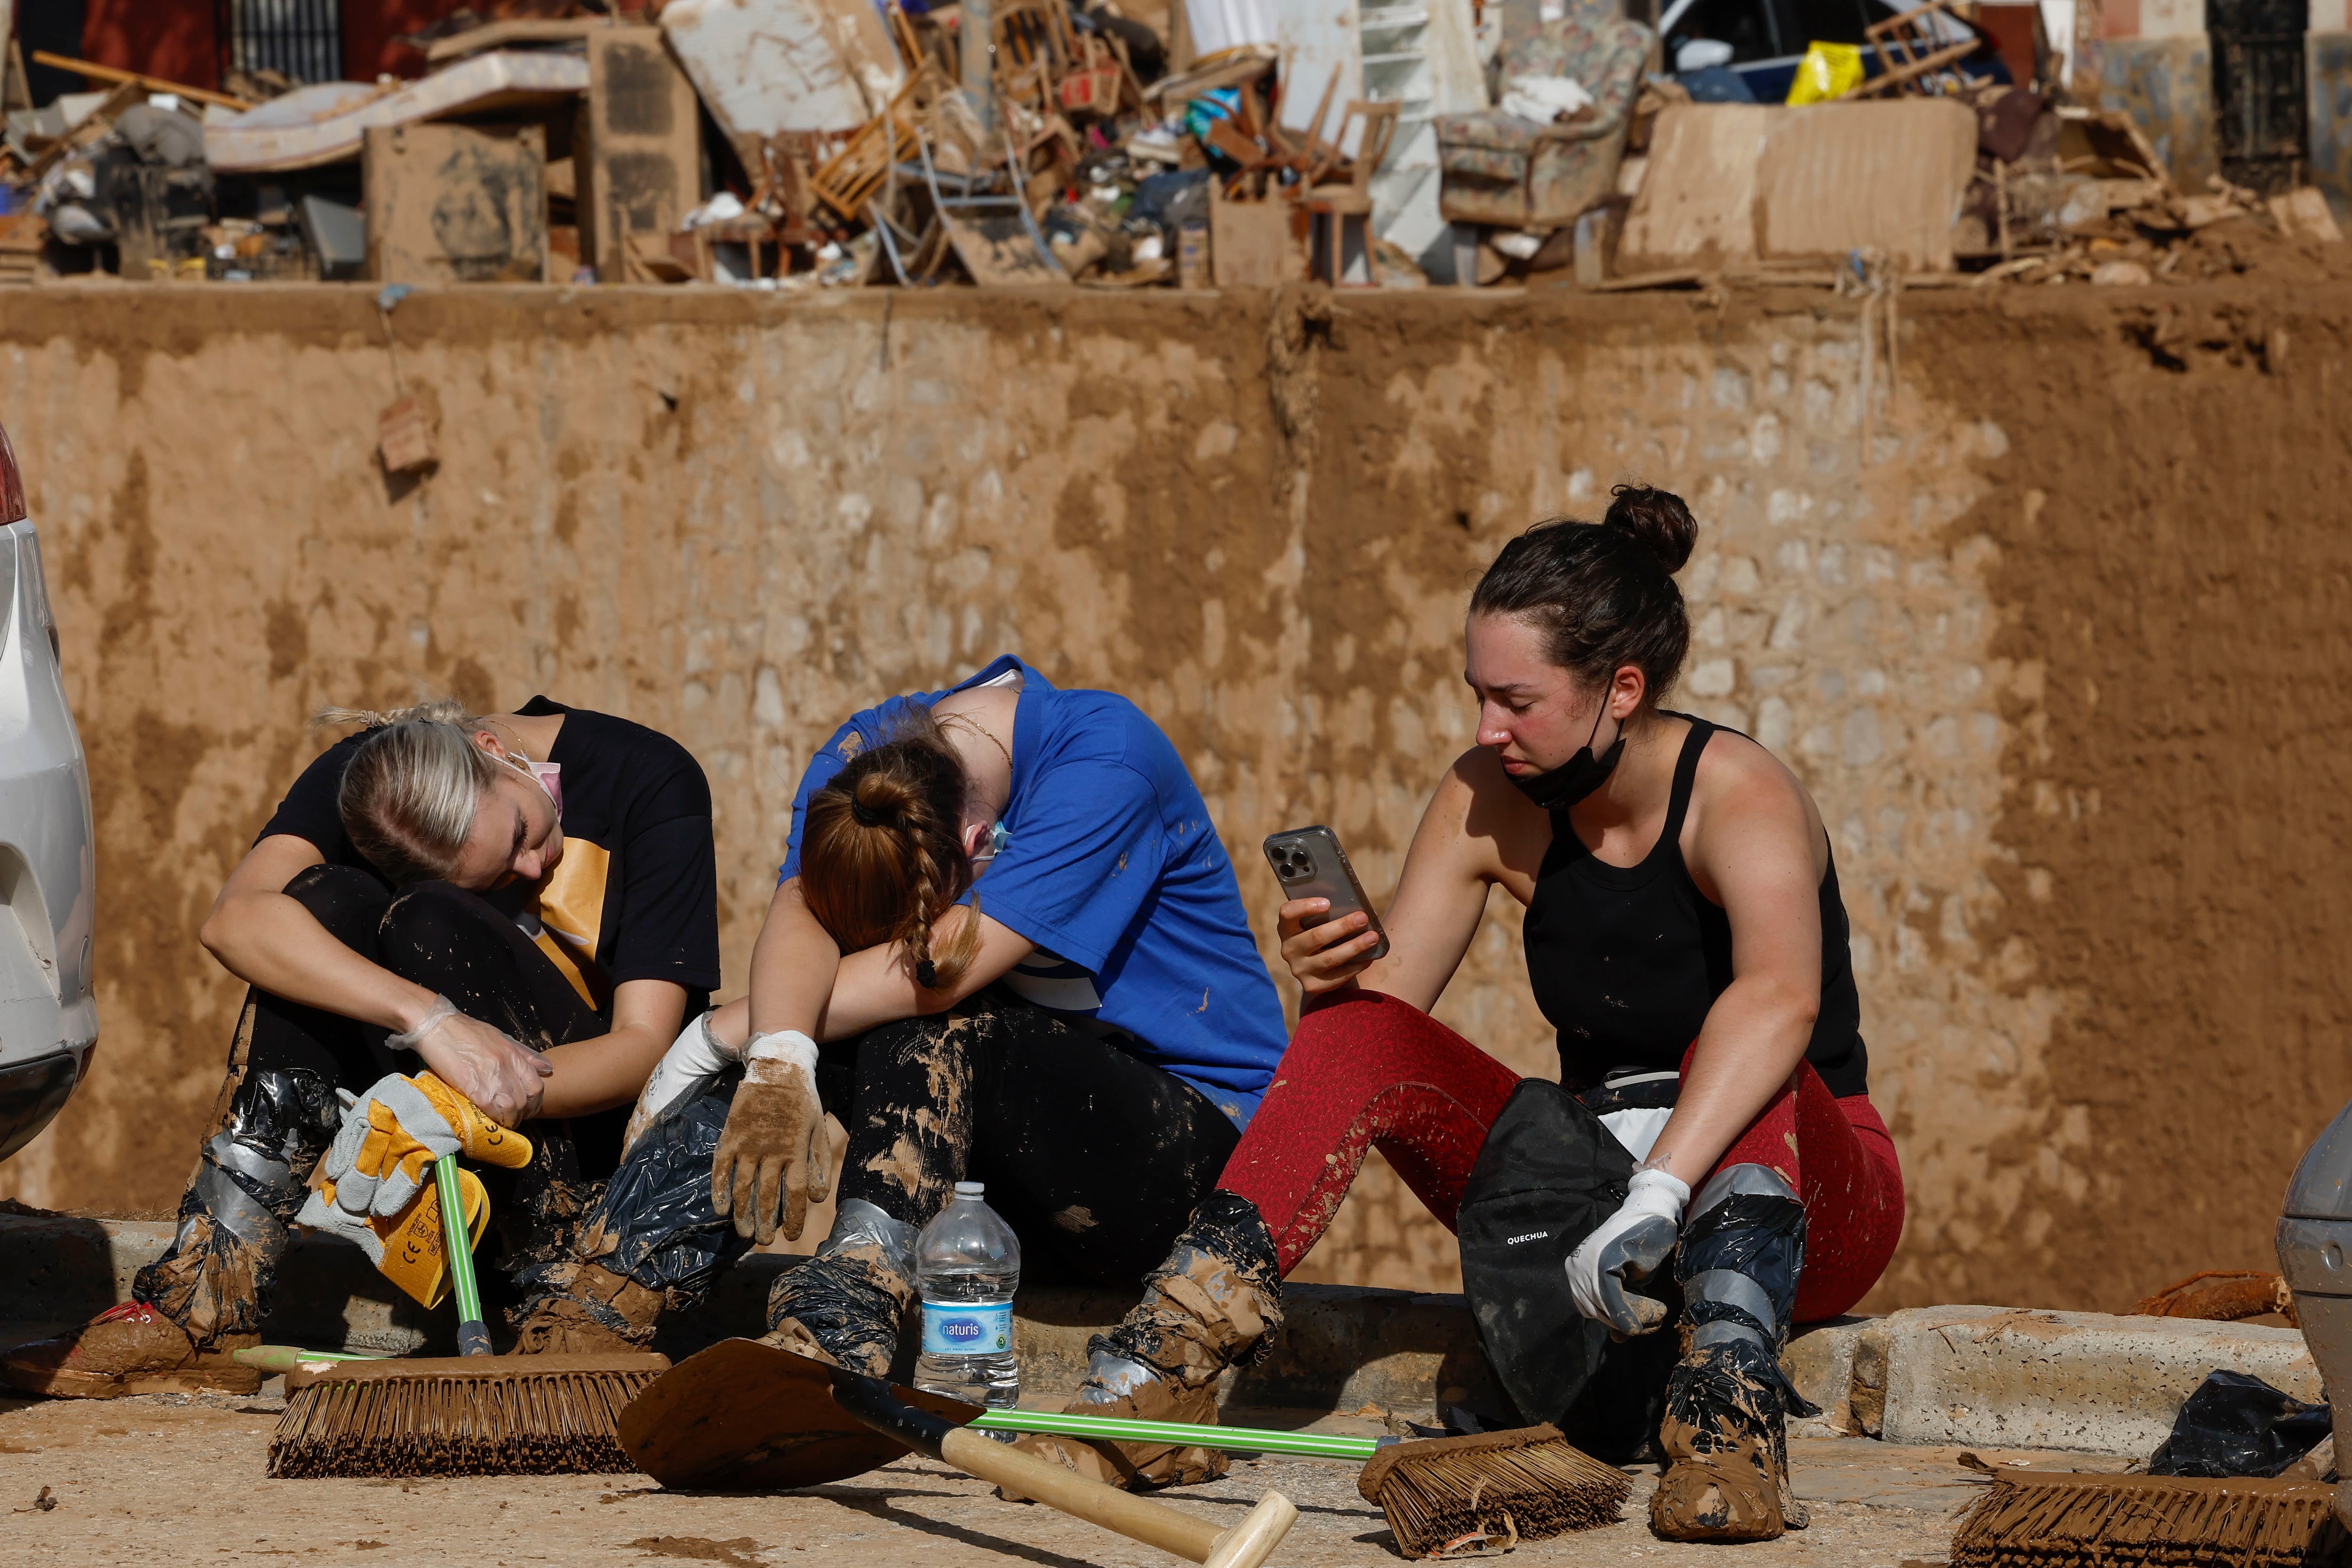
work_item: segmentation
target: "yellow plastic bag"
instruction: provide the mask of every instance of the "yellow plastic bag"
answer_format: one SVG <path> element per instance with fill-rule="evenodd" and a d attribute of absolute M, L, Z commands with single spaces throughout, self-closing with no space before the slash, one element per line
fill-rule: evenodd
<path fill-rule="evenodd" d="M 1798 67 L 1785 102 L 1795 105 L 1833 100 L 1853 90 L 1865 79 L 1862 53 L 1858 47 L 1832 43 L 1812 42 Z"/>

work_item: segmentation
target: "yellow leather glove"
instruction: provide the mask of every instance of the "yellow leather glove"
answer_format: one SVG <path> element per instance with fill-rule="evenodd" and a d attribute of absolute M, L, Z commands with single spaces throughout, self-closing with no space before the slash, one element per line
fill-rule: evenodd
<path fill-rule="evenodd" d="M 350 1098 L 341 1127 L 322 1160 L 320 1171 L 337 1192 L 336 1205 L 347 1213 L 388 1220 L 406 1211 L 418 1192 L 433 1185 L 432 1163 L 443 1155 L 455 1153 L 478 1162 L 511 1169 L 528 1165 L 532 1151 L 528 1138 L 490 1120 L 457 1091 L 428 1072 L 415 1078 L 391 1074 L 370 1088 L 365 1096 Z"/>

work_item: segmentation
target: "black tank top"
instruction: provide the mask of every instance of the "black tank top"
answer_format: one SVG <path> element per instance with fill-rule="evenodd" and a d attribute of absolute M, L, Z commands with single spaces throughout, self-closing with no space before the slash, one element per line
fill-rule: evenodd
<path fill-rule="evenodd" d="M 1678 845 L 1700 755 L 1717 726 L 1694 716 L 1691 726 L 1676 764 L 1666 820 L 1655 846 L 1637 866 L 1621 868 L 1599 860 L 1579 837 L 1565 809 L 1552 814 L 1552 843 L 1543 860 L 1523 927 L 1534 999 L 1558 1032 L 1562 1083 L 1576 1090 L 1597 1085 L 1612 1068 L 1675 1071 L 1717 996 L 1732 983 L 1732 937 L 1727 912 L 1699 892 Z M 1848 922 L 1832 859 L 1819 886 L 1823 961 L 1820 1009 L 1806 1055 L 1835 1097 L 1866 1093 L 1866 1052 L 1859 1029 L 1859 1003 L 1851 964 Z"/>

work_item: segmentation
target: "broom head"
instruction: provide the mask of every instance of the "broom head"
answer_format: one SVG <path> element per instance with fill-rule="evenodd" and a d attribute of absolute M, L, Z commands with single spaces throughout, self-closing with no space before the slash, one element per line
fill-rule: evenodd
<path fill-rule="evenodd" d="M 1421 1558 L 1466 1536 L 1484 1534 L 1497 1542 L 1528 1542 L 1616 1522 L 1632 1488 L 1632 1477 L 1571 1447 L 1556 1427 L 1548 1426 L 1403 1443 L 1381 1449 L 1362 1469 L 1358 1486 L 1363 1498 L 1380 1503 L 1404 1557 Z"/>
<path fill-rule="evenodd" d="M 1951 1568 L 2312 1568 L 2345 1561 L 2347 1538 L 2335 1513 L 2335 1486 L 2279 1479 L 2209 1479 L 2040 1472 L 1993 1467 L 1990 1489 L 1971 1506 L 1955 1531 Z"/>
<path fill-rule="evenodd" d="M 664 1355 L 648 1354 L 488 1356 L 383 1360 L 299 1368 L 287 1374 L 287 1406 L 269 1447 L 268 1474 L 272 1478 L 445 1476 L 496 1474 L 620 1473 L 634 1469 L 615 1434 L 620 1412 L 670 1363 Z"/>

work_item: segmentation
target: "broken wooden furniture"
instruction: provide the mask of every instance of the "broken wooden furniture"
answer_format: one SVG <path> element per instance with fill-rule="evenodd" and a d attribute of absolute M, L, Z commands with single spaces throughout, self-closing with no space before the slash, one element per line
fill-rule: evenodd
<path fill-rule="evenodd" d="M 884 201 L 873 202 L 867 209 L 886 260 L 901 287 L 932 283 L 950 248 L 976 284 L 1019 286 L 1066 283 L 1070 279 L 1047 245 L 1026 200 L 1020 159 L 1006 131 L 1001 163 L 959 173 L 940 169 L 928 143 L 917 138 L 917 163 L 893 171 L 897 177 L 920 180 L 919 195 L 928 201 L 929 212 L 919 233 L 893 215 Z"/>
<path fill-rule="evenodd" d="M 1583 84 L 1594 100 L 1592 117 L 1570 123 L 1540 124 L 1494 110 L 1439 117 L 1435 121 L 1442 174 L 1440 211 L 1449 221 L 1530 229 L 1562 226 L 1612 192 L 1643 64 L 1653 43 L 1650 28 L 1627 20 L 1602 20 L 1590 26 L 1571 17 L 1546 23 L 1536 35 L 1504 49 L 1504 77 L 1567 77 Z"/>
<path fill-rule="evenodd" d="M 1311 274 L 1334 286 L 1345 283 L 1377 286 L 1371 258 L 1370 216 L 1374 207 L 1370 187 L 1394 139 L 1402 104 L 1357 100 L 1348 103 L 1336 137 L 1298 189 L 1297 199 L 1307 216 Z M 1351 160 L 1341 153 L 1353 127 L 1357 132 L 1357 150 Z M 1310 134 L 1310 146 L 1319 142 L 1320 122 Z M 1344 167 L 1344 179 L 1327 178 Z"/>
<path fill-rule="evenodd" d="M 1889 95 L 1939 95 L 1940 86 L 1932 79 L 1985 47 L 1981 41 L 1951 14 L 1952 0 L 1930 0 L 1864 27 L 1865 48 L 1875 49 L 1882 70 L 1855 88 L 1850 96 L 1861 98 Z M 1954 30 L 1967 35 L 1957 41 L 1950 36 Z"/>

